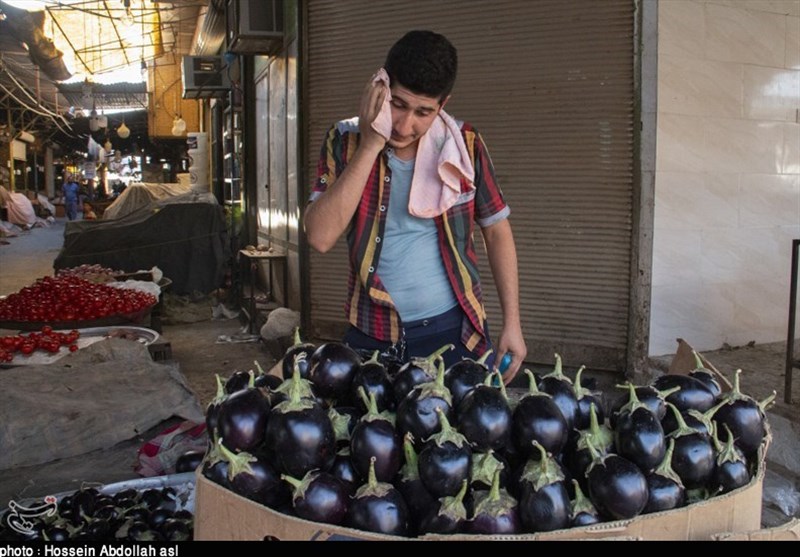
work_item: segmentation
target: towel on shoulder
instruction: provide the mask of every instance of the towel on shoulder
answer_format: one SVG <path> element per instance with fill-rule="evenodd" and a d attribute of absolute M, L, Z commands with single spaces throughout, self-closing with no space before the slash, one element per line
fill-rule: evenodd
<path fill-rule="evenodd" d="M 474 167 L 457 122 L 442 109 L 428 131 L 419 141 L 409 199 L 409 211 L 411 215 L 422 218 L 431 218 L 441 215 L 456 203 L 461 194 L 461 181 L 465 179 L 470 189 L 474 189 Z M 392 132 L 391 93 L 388 92 L 380 112 L 371 124 L 374 129 L 388 140 Z M 382 67 L 374 76 L 374 81 L 380 81 L 389 88 L 389 76 Z"/>

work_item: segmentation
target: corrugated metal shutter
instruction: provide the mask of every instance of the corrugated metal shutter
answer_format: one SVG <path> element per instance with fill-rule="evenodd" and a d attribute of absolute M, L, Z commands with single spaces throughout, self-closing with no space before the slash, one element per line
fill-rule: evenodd
<path fill-rule="evenodd" d="M 584 1 L 408 1 L 394 5 L 364 1 L 308 0 L 308 169 L 312 178 L 323 134 L 334 121 L 357 114 L 359 94 L 393 42 L 409 29 L 428 28 L 447 35 L 459 50 L 459 75 L 448 110 L 453 116 L 471 121 L 484 136 L 512 214 L 511 218 L 518 249 L 522 314 L 530 362 L 552 362 L 556 350 L 572 365 L 624 369 L 628 334 L 632 223 L 634 82 L 634 6 L 632 0 Z M 342 323 L 347 273 L 345 240 L 327 255 L 311 254 L 311 313 L 314 324 Z M 501 317 L 496 293 L 485 256 L 481 264 L 487 308 L 494 333 L 499 332 Z"/>

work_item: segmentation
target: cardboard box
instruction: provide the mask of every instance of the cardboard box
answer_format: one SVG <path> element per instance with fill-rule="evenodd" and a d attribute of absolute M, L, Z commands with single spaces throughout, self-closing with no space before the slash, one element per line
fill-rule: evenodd
<path fill-rule="evenodd" d="M 796 518 L 784 524 L 779 526 L 752 531 L 739 533 L 727 532 L 715 535 L 713 540 L 720 541 L 800 541 L 800 519 Z"/>
<path fill-rule="evenodd" d="M 758 471 L 749 484 L 735 491 L 679 509 L 643 515 L 629 520 L 604 522 L 594 526 L 512 536 L 479 536 L 480 540 L 511 540 L 518 541 L 551 540 L 698 540 L 708 541 L 723 533 L 729 536 L 758 531 L 761 525 L 762 495 L 766 454 L 770 436 L 760 450 Z M 273 539 L 300 541 L 349 540 L 393 540 L 452 541 L 476 539 L 476 536 L 462 535 L 446 536 L 430 534 L 419 538 L 407 538 L 383 535 L 342 527 L 312 522 L 283 514 L 240 496 L 208 480 L 198 470 L 196 482 L 195 539 L 224 541 Z M 687 373 L 696 367 L 692 349 L 685 341 L 678 339 L 680 344 L 669 373 Z M 709 362 L 703 361 L 706 368 L 722 377 Z"/>

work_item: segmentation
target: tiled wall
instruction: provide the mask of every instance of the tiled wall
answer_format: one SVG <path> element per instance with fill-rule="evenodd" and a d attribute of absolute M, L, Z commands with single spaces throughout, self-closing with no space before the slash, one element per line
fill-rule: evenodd
<path fill-rule="evenodd" d="M 791 241 L 800 235 L 800 0 L 660 0 L 658 10 L 658 111 L 650 355 L 674 353 L 679 336 L 700 350 L 715 350 L 725 344 L 785 341 L 788 315 Z"/>

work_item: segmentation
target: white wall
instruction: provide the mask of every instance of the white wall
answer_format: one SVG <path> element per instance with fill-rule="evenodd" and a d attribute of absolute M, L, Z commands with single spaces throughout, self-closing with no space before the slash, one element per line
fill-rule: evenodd
<path fill-rule="evenodd" d="M 800 235 L 800 0 L 663 0 L 659 1 L 658 109 L 650 355 L 674 353 L 679 336 L 700 350 L 713 350 L 725 343 L 737 345 L 785 340 L 788 315 L 791 241 Z"/>

